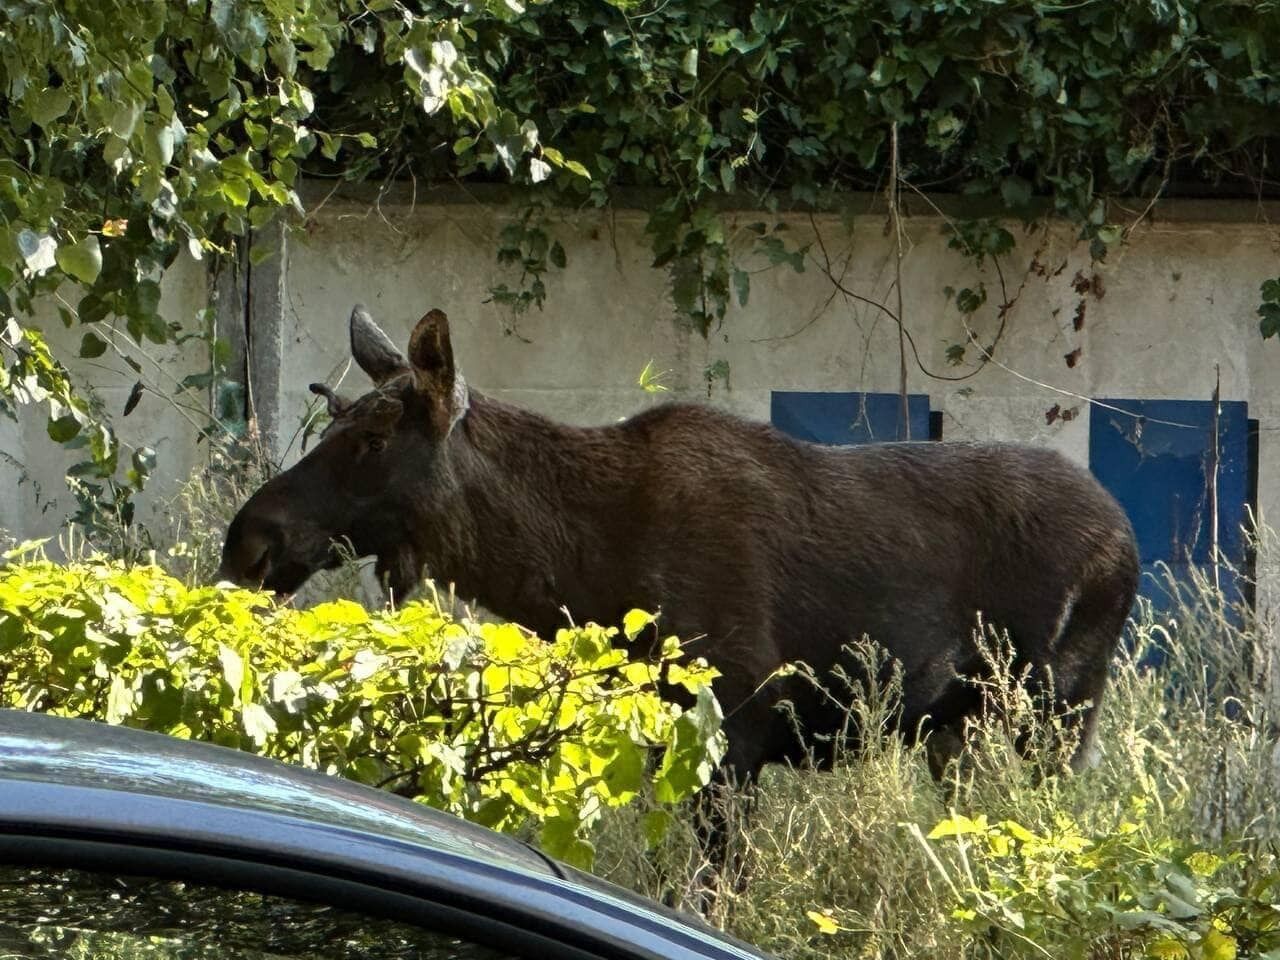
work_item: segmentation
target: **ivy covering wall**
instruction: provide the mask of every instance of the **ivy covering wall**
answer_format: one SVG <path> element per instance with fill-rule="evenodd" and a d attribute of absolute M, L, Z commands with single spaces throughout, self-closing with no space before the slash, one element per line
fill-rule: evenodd
<path fill-rule="evenodd" d="M 302 212 L 296 191 L 301 178 L 514 183 L 521 212 L 495 254 L 525 266 L 526 286 L 497 293 L 517 309 L 542 302 L 541 274 L 573 267 L 535 214 L 540 205 L 606 206 L 621 188 L 648 188 L 656 198 L 649 222 L 655 266 L 668 268 L 677 308 L 703 332 L 722 318 L 729 300 L 749 297 L 750 276 L 734 265 L 745 249 L 725 236 L 719 206 L 832 208 L 849 190 L 917 190 L 993 198 L 1012 217 L 1060 216 L 1076 224 L 1097 258 L 1125 239 L 1125 224 L 1109 221 L 1107 198 L 1169 195 L 1274 196 L 1280 108 L 1280 5 L 1272 0 L 1081 0 L 797 0 L 757 3 L 722 0 L 473 0 L 177 0 L 0 0 L 0 312 L 0 410 L 26 402 L 48 403 L 51 440 L 87 446 L 86 478 L 127 493 L 151 468 L 145 452 L 122 475 L 111 427 L 68 379 L 31 317 L 32 298 L 57 292 L 62 322 L 79 328 L 82 357 L 209 333 L 189 320 L 159 314 L 159 277 L 182 251 L 208 260 L 230 252 L 236 238 L 284 211 Z M 744 251 L 801 267 L 803 255 L 762 221 Z M 1261 335 L 1280 334 L 1280 279 L 1260 289 Z M 991 242 L 957 244 L 975 257 L 1008 251 L 1009 234 L 978 231 Z"/>

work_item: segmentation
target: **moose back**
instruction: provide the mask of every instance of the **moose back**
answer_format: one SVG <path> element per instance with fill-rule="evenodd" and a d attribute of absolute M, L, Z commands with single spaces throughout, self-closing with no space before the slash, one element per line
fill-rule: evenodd
<path fill-rule="evenodd" d="M 799 676 L 771 677 L 784 662 L 805 661 L 820 677 L 839 661 L 843 647 L 866 634 L 901 664 L 903 692 L 898 725 L 905 732 L 953 726 L 980 708 L 979 692 L 965 679 L 984 670 L 973 635 L 978 616 L 1010 633 L 1017 659 L 1051 708 L 1080 707 L 1082 754 L 1139 578 L 1135 539 L 1123 510 L 1088 472 L 1046 449 L 1006 444 L 904 443 L 838 449 L 811 445 L 703 405 L 675 404 L 650 409 L 622 423 L 590 429 L 567 426 L 469 390 L 455 367 L 446 317 L 434 309 L 419 321 L 403 354 L 358 305 L 350 316 L 351 351 L 376 388 L 351 402 L 314 383 L 333 420 L 314 450 L 256 491 L 232 520 L 219 577 L 292 593 L 316 570 L 336 566 L 335 541 L 377 558 L 377 570 L 395 596 L 404 596 L 425 573 L 497 613 L 546 635 L 563 624 L 566 608 L 578 622 L 617 623 L 631 607 L 661 610 L 664 630 L 680 635 L 723 674 L 716 682 L 728 740 L 724 774 L 749 782 L 766 762 L 798 760 L 847 718 Z M 792 701 L 794 716 L 774 708 L 782 698 Z"/>

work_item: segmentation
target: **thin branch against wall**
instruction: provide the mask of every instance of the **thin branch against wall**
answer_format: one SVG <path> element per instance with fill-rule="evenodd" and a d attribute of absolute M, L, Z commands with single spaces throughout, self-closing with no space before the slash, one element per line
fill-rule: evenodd
<path fill-rule="evenodd" d="M 898 128 L 896 120 L 891 126 L 890 163 L 890 175 L 887 190 L 890 224 L 894 235 L 895 253 L 895 278 L 894 283 L 899 346 L 899 396 L 900 402 L 898 432 L 898 440 L 910 440 L 909 406 L 907 388 L 907 372 L 905 326 L 902 288 L 903 230 L 899 205 L 898 186 L 900 176 L 898 146 Z"/>
<path fill-rule="evenodd" d="M 980 372 L 1003 338 L 1008 326 L 1008 317 L 1021 297 L 1031 276 L 1035 274 L 1047 241 L 1043 241 L 1035 251 L 1015 294 L 1010 298 L 1006 280 L 1000 257 L 994 253 L 990 255 L 1001 293 L 1001 301 L 997 312 L 999 326 L 988 348 L 981 352 L 978 365 L 971 371 L 958 379 L 966 379 Z M 969 245 L 954 219 L 941 210 L 933 200 L 908 181 L 904 181 L 905 185 L 917 195 L 951 230 L 954 237 L 959 238 L 964 245 L 966 255 L 972 257 L 977 253 Z"/>
<path fill-rule="evenodd" d="M 1138 414 L 1068 389 L 1056 386 L 1029 376 L 1007 365 L 993 356 L 989 356 L 987 361 L 1013 376 L 1027 383 L 1098 408 L 1107 410 L 1137 421 L 1190 429 L 1203 430 L 1202 426 L 1150 417 L 1143 414 Z M 970 343 L 980 351 L 984 350 L 978 340 L 976 335 L 962 318 Z"/>
<path fill-rule="evenodd" d="M 842 292 L 839 282 L 835 280 L 830 256 L 827 249 L 823 235 L 817 225 L 814 215 L 810 213 L 809 218 L 816 242 L 823 256 L 823 262 L 820 266 L 820 270 L 833 281 L 833 289 L 821 305 L 813 311 L 811 316 L 799 326 L 784 334 L 774 336 L 751 338 L 748 342 L 755 344 L 781 341 L 791 339 L 806 331 L 821 319 L 837 295 Z M 842 278 L 849 270 L 853 257 L 853 252 L 851 248 L 846 252 L 839 276 Z M 817 263 L 817 258 L 810 254 L 810 259 Z"/>
<path fill-rule="evenodd" d="M 1210 534 L 1211 542 L 1211 559 L 1216 598 L 1221 598 L 1219 519 L 1220 436 L 1220 364 L 1215 364 L 1215 385 L 1212 397 L 1212 440 L 1210 456 L 1209 489 L 1211 524 Z"/>
<path fill-rule="evenodd" d="M 1167 188 L 1170 178 L 1174 157 L 1171 152 L 1166 158 L 1161 181 L 1143 210 L 1121 232 L 1122 239 L 1127 240 L 1135 229 L 1147 219 Z"/>
<path fill-rule="evenodd" d="M 185 395 L 186 389 L 181 381 L 168 369 L 173 364 L 163 362 L 149 352 L 141 342 L 129 342 L 126 350 L 116 341 L 120 331 L 114 326 L 95 324 L 95 333 L 117 357 L 133 369 L 144 389 L 168 405 L 200 435 L 211 426 L 221 429 L 226 437 L 234 436 L 229 427 L 206 410 L 193 404 L 180 402 L 177 398 Z M 154 385 L 144 380 L 142 370 L 131 358 L 132 352 L 140 355 L 148 362 L 158 380 L 167 380 L 166 389 L 156 389 Z M 129 375 L 119 368 L 105 364 L 89 362 L 89 366 L 109 372 L 127 382 Z M 78 318 L 78 310 L 58 291 L 54 296 L 57 302 Z M 124 448 L 134 452 L 138 448 L 121 437 L 116 440 Z"/>
<path fill-rule="evenodd" d="M 903 254 L 901 246 L 902 232 L 897 234 L 897 277 L 885 295 L 896 294 L 898 310 L 893 310 L 882 301 L 874 300 L 849 288 L 842 280 L 852 259 L 851 252 L 846 258 L 840 274 L 835 273 L 825 239 L 814 214 L 810 212 L 809 219 L 822 260 L 810 252 L 809 258 L 833 287 L 833 292 L 815 313 L 800 326 L 783 334 L 750 339 L 751 343 L 775 342 L 794 338 L 813 326 L 823 315 L 837 293 L 852 301 L 873 307 L 894 322 L 899 330 L 900 356 L 905 366 L 905 346 L 910 346 L 913 361 L 922 374 L 931 379 L 943 382 L 960 382 L 976 376 L 990 359 L 1008 329 L 1008 318 L 1025 289 L 1030 277 L 1034 274 L 1043 245 L 1036 252 L 1015 293 L 1010 298 L 1003 268 L 998 257 L 991 257 L 1001 291 L 1001 302 L 997 313 L 1000 323 L 995 335 L 986 348 L 979 347 L 980 356 L 977 367 L 963 374 L 952 375 L 935 372 L 924 365 L 913 336 L 901 319 L 902 308 L 901 261 Z M 929 199 L 907 180 L 896 181 L 920 195 L 945 222 L 952 222 Z M 899 212 L 895 231 L 903 230 Z"/>
<path fill-rule="evenodd" d="M 913 336 L 894 310 L 881 301 L 874 300 L 846 286 L 841 277 L 836 275 L 831 265 L 821 231 L 811 213 L 810 219 L 819 247 L 823 253 L 825 262 L 819 260 L 811 254 L 809 258 L 832 285 L 835 291 L 849 300 L 869 306 L 882 313 L 897 325 L 911 351 L 912 357 L 918 369 L 928 378 L 946 382 L 956 382 L 970 379 L 980 371 L 981 367 L 963 374 L 951 375 L 934 372 L 924 365 Z M 753 343 L 768 342 L 793 338 L 811 326 L 822 316 L 820 312 L 799 327 L 787 333 L 774 337 L 752 339 Z M 984 365 L 987 361 L 985 354 L 980 362 Z M 885 295 L 896 288 L 896 282 Z M 1004 305 L 1011 309 L 1012 303 Z M 825 302 L 829 304 L 832 297 Z"/>
<path fill-rule="evenodd" d="M 962 314 L 961 319 L 968 343 L 979 351 L 979 365 L 965 374 L 949 375 L 934 372 L 924 365 L 913 336 L 898 314 L 884 303 L 865 296 L 847 287 L 833 272 L 820 229 L 812 212 L 808 218 L 826 262 L 820 262 L 810 253 L 810 258 L 836 290 L 848 299 L 875 308 L 897 324 L 902 338 L 910 348 L 917 367 L 928 378 L 944 382 L 964 381 L 976 376 L 988 363 L 1023 381 L 1049 391 L 1134 420 L 1188 429 L 1202 429 L 1193 424 L 1147 417 L 1097 400 L 1074 391 L 1047 383 L 1016 370 L 996 358 L 994 351 L 1007 328 L 1009 315 L 1023 293 L 1039 259 L 1034 257 L 1015 294 L 1009 298 L 1004 272 L 997 257 L 992 257 L 1001 289 L 1002 302 L 999 309 L 1000 325 L 991 343 L 985 347 Z M 918 194 L 945 222 L 952 222 L 928 197 L 919 191 L 908 181 L 903 181 L 904 185 Z M 797 334 L 817 320 L 816 316 L 799 329 L 776 339 L 784 339 Z"/>

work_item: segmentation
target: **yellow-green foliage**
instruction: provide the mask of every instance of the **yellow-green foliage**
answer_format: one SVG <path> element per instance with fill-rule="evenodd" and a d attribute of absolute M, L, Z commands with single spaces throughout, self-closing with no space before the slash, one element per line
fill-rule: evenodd
<path fill-rule="evenodd" d="M 1246 876 L 1236 869 L 1246 857 L 1241 851 L 1222 856 L 1188 839 L 1176 839 L 1150 827 L 1146 799 L 1134 797 L 1128 817 L 1107 830 L 1088 832 L 1071 815 L 1060 811 L 1053 824 L 1036 833 L 1012 819 L 993 823 L 984 815 L 971 818 L 959 813 L 939 822 L 929 834 L 927 852 L 950 891 L 954 906 L 951 913 L 984 947 L 985 955 L 1002 957 L 1043 956 L 1048 943 L 1055 957 L 1129 956 L 1184 960 L 1235 960 L 1236 956 L 1280 955 L 1280 916 L 1276 897 L 1280 875 L 1271 856 L 1254 853 Z"/>
<path fill-rule="evenodd" d="M 459 622 L 423 600 L 374 614 L 349 601 L 334 601 L 304 611 L 275 605 L 266 593 L 218 587 L 189 588 L 154 566 L 127 567 L 101 558 L 55 565 L 29 546 L 5 554 L 0 569 L 0 705 L 118 723 L 245 749 L 381 786 L 506 832 L 540 829 L 541 844 L 552 854 L 586 865 L 592 857 L 586 833 L 603 809 L 626 804 L 648 790 L 660 804 L 674 804 L 705 784 L 723 749 L 719 709 L 708 686 L 715 673 L 700 662 L 682 663 L 679 642 L 669 637 L 652 660 L 634 661 L 611 643 L 618 629 L 592 625 L 562 631 L 548 644 L 514 626 Z M 684 710 L 660 697 L 656 682 L 661 672 L 691 693 L 694 707 Z M 628 616 L 623 629 L 632 638 L 652 620 L 637 610 Z M 665 747 L 661 763 L 645 767 L 651 747 Z"/>

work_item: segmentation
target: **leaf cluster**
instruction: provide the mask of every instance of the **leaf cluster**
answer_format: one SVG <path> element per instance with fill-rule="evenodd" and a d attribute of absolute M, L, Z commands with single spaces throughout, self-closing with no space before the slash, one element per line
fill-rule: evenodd
<path fill-rule="evenodd" d="M 510 162 L 517 147 L 469 133 L 438 150 L 443 131 L 435 118 L 407 114 L 379 164 L 382 172 L 478 180 L 513 176 L 540 200 L 606 206 L 620 188 L 651 190 L 649 228 L 655 263 L 673 263 L 677 304 L 704 330 L 723 318 L 733 286 L 732 246 L 762 247 L 750 234 L 730 236 L 716 213 L 725 203 L 740 207 L 838 207 L 847 191 L 878 190 L 885 182 L 891 128 L 899 132 L 900 176 L 915 187 L 991 199 L 1013 216 L 1056 214 L 1078 224 L 1097 257 L 1123 238 L 1120 226 L 1109 221 L 1107 198 L 1212 191 L 1252 196 L 1268 188 L 1280 67 L 1280 6 L 1220 0 L 1060 4 L 1036 0 L 810 0 L 751 5 L 724 0 L 672 0 L 658 4 L 566 0 L 550 3 L 476 5 L 460 16 L 472 44 L 462 53 L 492 78 L 494 98 L 522 119 L 519 130 L 537 130 L 527 166 Z M 356 123 L 370 83 L 385 93 L 388 85 L 367 74 L 343 80 L 342 118 Z M 460 10 L 450 3 L 423 3 L 437 17 Z"/>
<path fill-rule="evenodd" d="M 264 593 L 223 587 L 188 588 L 153 566 L 124 567 L 98 557 L 65 565 L 51 563 L 27 546 L 7 553 L 0 569 L 0 706 L 103 720 L 252 751 L 374 784 L 505 832 L 534 831 L 547 852 L 585 866 L 592 860 L 588 832 L 603 810 L 631 803 L 644 792 L 660 804 L 676 804 L 706 784 L 724 749 L 720 710 L 710 690 L 714 672 L 700 661 L 684 661 L 678 641 L 669 637 L 652 658 L 639 660 L 613 644 L 620 631 L 591 624 L 562 631 L 547 643 L 513 625 L 456 621 L 423 600 L 374 614 L 349 601 L 329 602 L 304 611 L 276 605 Z M 623 626 L 632 639 L 653 620 L 636 610 Z M 662 697 L 660 679 L 687 697 L 687 709 Z M 654 749 L 662 751 L 659 763 L 647 763 Z"/>
<path fill-rule="evenodd" d="M 934 860 L 956 897 L 951 919 L 961 922 L 992 956 L 1044 956 L 1044 944 L 1052 944 L 1055 957 L 1127 956 L 1182 960 L 1233 960 L 1238 956 L 1280 957 L 1280 868 L 1271 857 L 1246 857 L 1243 853 L 1209 849 L 1187 839 L 1176 839 L 1147 824 L 1145 798 L 1134 797 L 1128 816 L 1106 830 L 1086 833 L 1070 815 L 1061 812 L 1052 828 L 1036 832 L 1012 820 L 989 822 L 985 815 L 971 817 L 955 813 L 939 822 L 926 837 L 941 855 Z"/>

